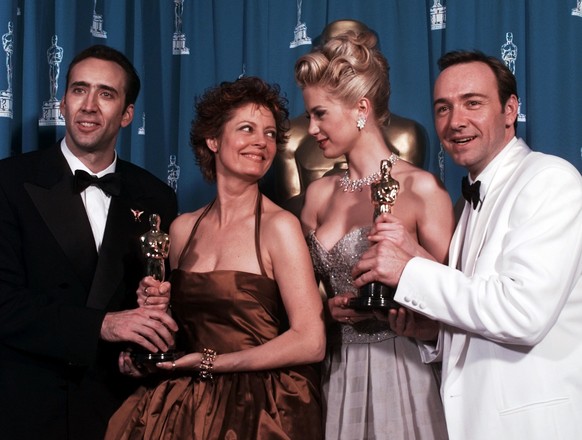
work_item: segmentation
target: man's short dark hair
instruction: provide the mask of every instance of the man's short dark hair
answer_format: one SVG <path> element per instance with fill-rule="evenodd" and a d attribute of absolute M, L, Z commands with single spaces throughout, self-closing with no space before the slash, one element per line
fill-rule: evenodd
<path fill-rule="evenodd" d="M 498 94 L 503 109 L 511 95 L 518 97 L 516 79 L 514 75 L 502 61 L 495 57 L 487 55 L 479 51 L 452 51 L 443 55 L 438 61 L 439 69 L 442 71 L 451 66 L 473 62 L 481 62 L 487 65 L 495 75 L 498 87 Z M 513 126 L 517 129 L 517 118 Z"/>
<path fill-rule="evenodd" d="M 125 94 L 125 109 L 131 104 L 134 104 L 138 96 L 141 85 L 139 77 L 133 65 L 125 55 L 117 50 L 108 46 L 102 45 L 93 45 L 83 50 L 75 56 L 69 65 L 67 76 L 66 87 L 68 90 L 70 74 L 74 66 L 85 59 L 92 58 L 113 62 L 119 65 L 126 73 Z"/>

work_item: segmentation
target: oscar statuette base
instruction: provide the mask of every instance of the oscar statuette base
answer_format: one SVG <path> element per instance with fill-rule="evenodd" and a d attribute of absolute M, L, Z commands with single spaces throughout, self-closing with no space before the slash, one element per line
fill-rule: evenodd
<path fill-rule="evenodd" d="M 368 311 L 380 309 L 383 310 L 396 309 L 402 306 L 393 300 L 395 289 L 378 282 L 372 282 L 360 288 L 358 296 L 350 300 L 349 307 L 358 311 Z"/>
<path fill-rule="evenodd" d="M 181 354 L 176 353 L 178 352 L 171 351 L 160 353 L 154 353 L 142 351 L 134 351 L 131 355 L 134 362 L 138 365 L 154 364 L 159 362 L 163 362 L 174 361 L 181 357 Z"/>

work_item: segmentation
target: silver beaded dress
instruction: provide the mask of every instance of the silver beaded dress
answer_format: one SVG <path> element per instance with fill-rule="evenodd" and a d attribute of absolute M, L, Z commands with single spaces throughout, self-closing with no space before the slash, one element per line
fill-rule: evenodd
<path fill-rule="evenodd" d="M 436 378 L 432 367 L 422 363 L 419 350 L 414 340 L 404 337 L 398 337 L 391 332 L 386 322 L 370 319 L 352 325 L 335 323 L 328 326 L 328 347 L 322 375 L 325 407 L 326 440 L 370 440 L 447 439 L 445 421 Z M 316 237 L 316 231 L 312 231 L 306 236 L 316 274 L 322 282 L 329 297 L 350 292 L 358 293 L 352 284 L 351 269 L 369 245 L 367 237 L 370 227 L 362 227 L 351 231 L 342 238 L 329 250 L 323 247 Z"/>

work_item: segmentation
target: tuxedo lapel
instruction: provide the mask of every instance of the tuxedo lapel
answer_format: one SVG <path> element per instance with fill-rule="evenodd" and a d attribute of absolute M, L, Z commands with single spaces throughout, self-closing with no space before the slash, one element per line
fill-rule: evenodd
<path fill-rule="evenodd" d="M 460 260 L 462 253 L 463 245 L 465 237 L 469 213 L 469 209 L 468 204 L 464 204 L 466 205 L 462 212 L 458 222 L 449 247 L 449 267 L 459 268 Z"/>
<path fill-rule="evenodd" d="M 97 253 L 92 232 L 81 197 L 72 191 L 72 177 L 71 172 L 65 169 L 66 163 L 63 158 L 62 163 L 57 163 L 53 165 L 42 164 L 40 169 L 51 170 L 46 173 L 39 172 L 35 178 L 35 182 L 28 182 L 24 184 L 25 188 L 45 223 L 75 270 L 88 290 L 92 281 L 97 259 Z M 49 160 L 54 160 L 59 151 L 55 149 L 56 154 L 48 155 Z M 41 250 L 41 252 L 53 252 L 49 249 Z"/>
<path fill-rule="evenodd" d="M 122 175 L 122 187 L 120 196 L 112 197 L 97 266 L 93 283 L 87 302 L 88 307 L 103 309 L 107 307 L 113 295 L 115 295 L 119 288 L 127 288 L 124 284 L 124 277 L 130 265 L 141 259 L 140 251 L 139 236 L 149 229 L 148 218 L 150 214 L 146 208 L 149 197 L 144 189 L 133 183 L 131 173 L 122 161 L 118 161 L 117 169 Z"/>
<path fill-rule="evenodd" d="M 466 334 L 455 328 L 448 326 L 444 326 L 438 339 L 442 339 L 442 344 L 449 347 L 449 352 L 445 360 L 443 360 L 443 379 L 450 381 L 455 379 L 454 368 L 462 354 L 466 339 Z M 461 270 L 465 273 L 465 268 L 461 267 L 461 263 L 463 251 L 463 246 L 468 245 L 465 240 L 470 212 L 473 208 L 466 202 L 455 231 L 452 238 L 449 253 L 449 266 Z"/>
<path fill-rule="evenodd" d="M 101 309 L 106 308 L 109 301 L 119 285 L 122 281 L 124 273 L 124 259 L 122 256 L 127 254 L 128 237 L 130 234 L 128 216 L 131 215 L 130 210 L 125 200 L 114 197 L 111 201 L 97 266 L 93 283 L 87 302 L 88 307 Z M 129 215 L 123 215 L 124 212 Z"/>
<path fill-rule="evenodd" d="M 478 257 L 485 242 L 486 233 L 489 226 L 494 219 L 494 213 L 499 201 L 504 199 L 501 194 L 512 190 L 511 186 L 508 182 L 515 171 L 522 163 L 525 158 L 531 151 L 520 139 L 507 153 L 495 174 L 488 189 L 480 211 L 477 213 L 477 217 L 473 231 L 471 235 L 471 241 L 465 245 L 469 246 L 465 266 L 463 272 L 469 276 L 473 275 Z"/>

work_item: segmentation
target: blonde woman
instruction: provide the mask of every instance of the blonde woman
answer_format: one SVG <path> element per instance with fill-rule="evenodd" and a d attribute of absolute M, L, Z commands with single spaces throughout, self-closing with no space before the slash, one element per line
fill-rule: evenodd
<path fill-rule="evenodd" d="M 369 245 L 367 235 L 372 225 L 373 213 L 369 186 L 378 179 L 382 159 L 390 161 L 392 177 L 400 183 L 400 189 L 392 212 L 399 220 L 398 226 L 409 233 L 434 259 L 443 262 L 447 259 L 448 246 L 454 227 L 452 204 L 447 193 L 436 177 L 397 157 L 383 139 L 382 126 L 389 121 L 388 103 L 390 91 L 387 62 L 377 47 L 377 37 L 369 32 L 356 33 L 349 31 L 329 40 L 324 46 L 300 58 L 295 65 L 295 77 L 302 91 L 311 134 L 327 159 L 345 155 L 349 167 L 345 174 L 326 176 L 314 182 L 308 187 L 301 219 L 317 274 L 324 284 L 328 297 L 326 304 L 328 332 L 328 347 L 323 374 L 323 384 L 327 439 L 446 439 L 447 435 L 437 382 L 432 367 L 423 363 L 415 339 L 395 335 L 385 319 L 376 320 L 374 314 L 358 312 L 348 307 L 349 301 L 358 291 L 352 284 L 351 269 Z M 426 327 L 426 339 L 437 338 L 438 324 L 415 317 L 409 318 Z"/>

